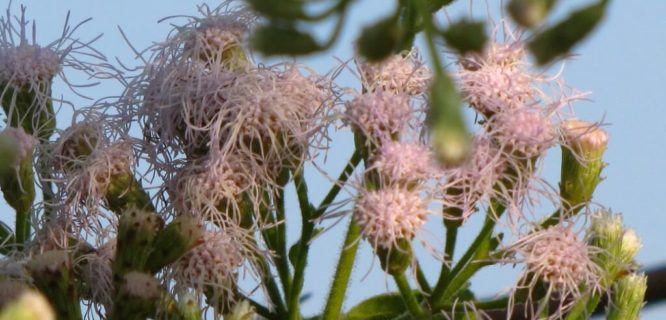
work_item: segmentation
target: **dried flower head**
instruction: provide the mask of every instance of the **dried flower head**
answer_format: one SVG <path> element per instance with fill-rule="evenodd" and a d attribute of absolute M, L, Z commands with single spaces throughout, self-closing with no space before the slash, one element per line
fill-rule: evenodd
<path fill-rule="evenodd" d="M 428 213 L 427 204 L 417 191 L 411 191 L 397 187 L 389 187 L 374 191 L 364 190 L 355 204 L 354 213 L 357 223 L 361 226 L 363 237 L 367 239 L 374 248 L 381 248 L 390 249 L 397 245 L 398 240 L 411 240 L 416 234 L 426 221 Z"/>
<path fill-rule="evenodd" d="M 225 225 L 231 221 L 236 222 L 240 221 L 246 200 L 256 198 L 257 191 L 252 172 L 248 172 L 240 159 L 229 156 L 223 159 L 215 159 L 207 160 L 200 164 L 193 164 L 180 171 L 169 186 L 169 190 L 177 213 L 197 216 L 204 220 L 211 221 L 218 225 Z"/>
<path fill-rule="evenodd" d="M 92 299 L 91 300 L 96 304 L 103 306 L 108 310 L 113 306 L 113 289 L 112 266 L 113 261 L 116 254 L 117 243 L 115 237 L 102 245 L 96 250 L 90 253 L 81 256 L 76 262 L 81 271 L 81 278 L 86 285 L 85 289 Z"/>
<path fill-rule="evenodd" d="M 413 110 L 409 100 L 409 96 L 402 94 L 398 94 L 382 91 L 377 91 L 360 95 L 346 105 L 345 121 L 355 129 L 361 132 L 367 137 L 378 141 L 391 139 L 406 130 L 412 121 L 412 116 Z"/>
<path fill-rule="evenodd" d="M 432 76 L 431 72 L 427 66 L 422 60 L 416 49 L 412 50 L 403 54 L 394 54 L 379 62 L 367 62 L 357 59 L 357 64 L 367 90 L 372 91 L 384 91 L 399 94 L 407 94 L 413 96 L 420 95 L 426 92 Z"/>

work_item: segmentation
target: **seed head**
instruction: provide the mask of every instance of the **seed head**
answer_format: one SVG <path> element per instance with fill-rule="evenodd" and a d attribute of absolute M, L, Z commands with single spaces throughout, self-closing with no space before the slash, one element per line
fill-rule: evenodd
<path fill-rule="evenodd" d="M 364 190 L 357 201 L 354 210 L 357 223 L 361 226 L 363 235 L 371 244 L 375 248 L 389 249 L 397 245 L 397 241 L 402 239 L 411 240 L 426 221 L 428 213 L 427 205 L 417 192 L 395 187 L 390 187 L 374 191 Z"/>

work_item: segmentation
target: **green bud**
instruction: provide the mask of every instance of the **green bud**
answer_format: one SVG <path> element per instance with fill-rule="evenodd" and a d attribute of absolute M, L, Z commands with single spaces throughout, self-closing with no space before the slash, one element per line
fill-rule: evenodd
<path fill-rule="evenodd" d="M 410 241 L 406 239 L 401 239 L 391 248 L 387 248 L 379 247 L 375 250 L 380 262 L 382 269 L 387 273 L 391 275 L 400 275 L 404 273 L 406 269 L 410 266 L 413 260 L 413 252 Z"/>
<path fill-rule="evenodd" d="M 148 271 L 148 261 L 153 251 L 153 241 L 162 227 L 163 221 L 153 212 L 132 208 L 123 212 L 119 220 L 116 256 L 113 263 L 114 277 L 117 282 L 119 274 L 124 274 L 131 270 Z"/>
<path fill-rule="evenodd" d="M 531 28 L 539 25 L 546 17 L 556 2 L 556 0 L 511 0 L 508 5 L 508 11 L 515 22 L 524 27 Z"/>
<path fill-rule="evenodd" d="M 577 120 L 567 120 L 562 126 L 562 159 L 560 191 L 563 202 L 564 210 L 579 210 L 581 206 L 590 201 L 597 186 L 601 180 L 601 171 L 605 166 L 602 157 L 607 147 L 608 140 L 608 136 L 606 132 L 593 124 Z"/>
<path fill-rule="evenodd" d="M 602 211 L 597 213 L 593 216 L 590 231 L 591 236 L 590 241 L 593 246 L 600 248 L 603 251 L 597 254 L 595 259 L 597 263 L 604 271 L 603 285 L 607 286 L 614 282 L 617 278 L 622 276 L 635 267 L 635 257 L 641 247 L 640 240 L 633 230 L 625 230 L 622 219 L 619 214 L 612 214 L 608 212 Z"/>
<path fill-rule="evenodd" d="M 3 308 L 0 314 L 0 320 L 55 320 L 56 316 L 51 306 L 45 297 L 37 291 L 31 290 L 26 290 L 18 299 Z"/>
<path fill-rule="evenodd" d="M 611 301 L 607 310 L 607 315 L 606 319 L 611 320 L 638 320 L 640 317 L 640 310 L 644 304 L 644 298 L 647 287 L 647 275 L 640 273 L 642 274 L 631 274 L 622 278 L 615 283 L 611 296 Z"/>
<path fill-rule="evenodd" d="M 529 42 L 528 46 L 539 65 L 544 65 L 552 61 L 558 57 L 566 54 L 578 43 L 594 30 L 594 29 L 604 18 L 607 0 L 601 0 L 598 3 L 573 12 L 570 16 L 553 26 L 538 34 Z"/>
<path fill-rule="evenodd" d="M 317 51 L 322 48 L 312 35 L 301 31 L 292 25 L 275 25 L 271 24 L 258 27 L 254 34 L 252 41 L 255 48 L 259 51 L 267 55 L 292 55 L 292 56 L 309 54 Z"/>
<path fill-rule="evenodd" d="M 191 248 L 197 244 L 202 240 L 204 230 L 198 219 L 188 215 L 181 215 L 169 224 L 163 229 L 158 232 L 153 242 L 153 250 L 147 262 L 147 269 L 154 273 L 169 264 L 177 260 Z"/>
<path fill-rule="evenodd" d="M 43 98 L 51 95 L 51 81 L 45 82 L 38 84 L 39 98 L 35 91 L 29 86 L 18 88 L 6 83 L 0 83 L 0 95 L 2 98 L 1 104 L 6 115 L 11 115 L 7 121 L 12 127 L 22 127 L 27 133 L 36 135 L 40 140 L 45 141 L 52 135 L 55 130 L 56 122 L 52 99 Z M 15 109 L 10 107 L 15 105 Z"/>
<path fill-rule="evenodd" d="M 130 272 L 123 277 L 121 286 L 114 301 L 114 308 L 112 314 L 111 319 L 143 319 L 155 317 L 157 303 L 161 295 L 161 289 L 159 284 L 155 278 L 149 274 L 138 272 Z"/>
<path fill-rule="evenodd" d="M 133 207 L 153 211 L 155 210 L 149 196 L 131 172 L 128 167 L 127 170 L 119 174 L 110 175 L 110 183 L 106 192 L 105 197 L 109 209 L 118 214 Z"/>
<path fill-rule="evenodd" d="M 474 52 L 480 54 L 483 50 L 488 38 L 485 31 L 485 26 L 484 22 L 478 21 L 470 21 L 465 18 L 450 25 L 448 29 L 443 32 L 443 36 L 449 46 L 456 50 L 461 55 Z"/>
<path fill-rule="evenodd" d="M 396 51 L 401 37 L 401 31 L 399 27 L 397 19 L 394 15 L 390 17 L 385 18 L 371 25 L 364 28 L 357 42 L 357 47 L 360 54 L 370 62 L 375 62 L 383 60 Z"/>
<path fill-rule="evenodd" d="M 182 318 L 188 320 L 202 320 L 201 311 L 199 307 L 198 295 L 192 292 L 189 292 L 182 295 L 178 301 L 177 307 L 180 315 L 182 315 Z"/>
<path fill-rule="evenodd" d="M 471 149 L 470 137 L 467 132 L 462 111 L 462 100 L 452 80 L 446 74 L 439 74 L 434 80 L 431 88 L 429 108 L 427 118 L 427 124 L 430 132 L 431 140 L 435 154 L 440 162 L 445 165 L 453 165 L 461 163 L 469 156 Z"/>
<path fill-rule="evenodd" d="M 34 285 L 49 299 L 55 309 L 59 319 L 82 319 L 80 304 L 71 302 L 79 301 L 79 297 L 74 276 L 72 269 L 72 262 L 68 252 L 64 250 L 54 250 L 45 252 L 32 258 L 25 266 L 34 280 Z"/>
<path fill-rule="evenodd" d="M 234 306 L 229 314 L 225 315 L 225 319 L 234 320 L 250 320 L 254 319 L 254 310 L 248 301 L 243 300 L 239 302 Z"/>

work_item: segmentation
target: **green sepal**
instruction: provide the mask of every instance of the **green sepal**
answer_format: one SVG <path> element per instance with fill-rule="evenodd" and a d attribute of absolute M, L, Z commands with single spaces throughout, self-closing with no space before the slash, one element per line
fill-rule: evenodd
<path fill-rule="evenodd" d="M 611 296 L 611 303 L 608 303 L 606 320 L 636 320 L 640 319 L 640 311 L 644 303 L 645 293 L 647 289 L 647 276 L 644 274 L 630 274 L 630 275 L 623 277 L 614 284 Z"/>
<path fill-rule="evenodd" d="M 118 215 L 131 208 L 154 211 L 155 210 L 149 196 L 140 184 L 129 170 L 124 172 L 110 177 L 110 183 L 106 192 L 105 196 L 107 207 Z"/>
<path fill-rule="evenodd" d="M 153 241 L 153 249 L 147 262 L 147 269 L 154 274 L 167 265 L 176 261 L 190 249 L 202 241 L 203 233 L 203 227 L 196 218 L 188 215 L 183 215 L 176 218 L 163 229 L 158 232 Z"/>
<path fill-rule="evenodd" d="M 45 97 L 51 94 L 51 81 L 39 83 L 39 90 L 43 93 L 45 101 L 39 101 L 36 92 L 27 88 L 22 88 L 18 89 L 4 82 L 0 84 L 0 93 L 2 96 L 2 106 L 6 115 L 12 115 L 7 121 L 12 127 L 21 127 L 29 134 L 34 134 L 42 141 L 47 141 L 55 130 L 56 124 L 55 114 L 52 100 Z M 16 106 L 16 110 L 9 110 L 12 105 Z"/>
<path fill-rule="evenodd" d="M 594 29 L 603 19 L 608 1 L 602 0 L 597 3 L 575 11 L 568 17 L 557 24 L 536 35 L 533 40 L 529 41 L 528 47 L 536 59 L 538 65 L 545 65 L 557 58 L 568 53 L 572 48 L 594 30 Z"/>
<path fill-rule="evenodd" d="M 473 52 L 478 53 L 482 52 L 488 39 L 485 29 L 485 23 L 481 21 L 471 21 L 466 19 L 462 19 L 450 25 L 448 29 L 443 32 L 442 34 L 448 45 L 462 55 Z"/>
<path fill-rule="evenodd" d="M 573 208 L 578 211 L 581 205 L 591 201 L 593 194 L 601 180 L 601 173 L 605 165 L 600 156 L 595 159 L 586 159 L 585 163 L 581 163 L 578 156 L 567 147 L 562 147 L 561 181 L 560 182 L 560 193 L 565 211 Z"/>
<path fill-rule="evenodd" d="M 114 320 L 143 320 L 149 318 L 154 318 L 157 310 L 157 306 L 163 291 L 160 287 L 156 279 L 150 274 L 138 272 L 131 272 L 124 276 L 119 284 L 114 301 L 114 306 L 109 319 Z M 137 287 L 141 286 L 144 288 L 136 289 L 129 289 L 132 287 Z M 132 291 L 143 291 L 140 293 Z"/>
<path fill-rule="evenodd" d="M 389 248 L 377 247 L 376 253 L 380 261 L 381 266 L 384 271 L 391 275 L 400 275 L 404 273 L 411 264 L 413 260 L 413 252 L 410 241 L 406 239 L 399 239 L 393 247 Z"/>

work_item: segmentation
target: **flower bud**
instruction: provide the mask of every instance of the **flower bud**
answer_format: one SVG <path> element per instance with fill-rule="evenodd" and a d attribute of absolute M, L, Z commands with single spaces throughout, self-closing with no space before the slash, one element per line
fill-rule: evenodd
<path fill-rule="evenodd" d="M 546 17 L 557 0 L 511 0 L 508 6 L 508 11 L 515 22 L 516 22 L 522 26 L 530 28 L 538 26 Z"/>
<path fill-rule="evenodd" d="M 644 304 L 644 298 L 647 287 L 647 276 L 642 273 L 640 274 L 631 274 L 622 278 L 615 283 L 611 297 L 611 302 L 607 310 L 607 315 L 606 319 L 611 320 L 638 320 L 640 317 L 640 310 Z"/>
<path fill-rule="evenodd" d="M 155 273 L 165 266 L 177 260 L 191 248 L 202 241 L 204 232 L 201 224 L 195 217 L 187 215 L 183 215 L 178 217 L 164 228 L 158 232 L 154 240 L 153 246 L 154 250 L 151 254 L 147 262 L 148 269 Z"/>
<path fill-rule="evenodd" d="M 376 248 L 376 253 L 380 261 L 382 269 L 387 273 L 391 275 L 398 275 L 403 274 L 412 263 L 413 259 L 413 252 L 410 241 L 403 238 L 396 241 L 393 247 L 389 248 L 380 247 Z"/>
<path fill-rule="evenodd" d="M 10 304 L 5 306 L 0 314 L 0 320 L 55 320 L 56 316 L 51 306 L 42 294 L 34 290 L 27 290 L 27 288 L 19 298 Z"/>
<path fill-rule="evenodd" d="M 72 268 L 72 262 L 68 252 L 64 250 L 53 250 L 44 252 L 40 255 L 34 257 L 27 263 L 26 267 L 34 281 L 34 285 L 49 299 L 56 311 L 58 319 L 81 319 L 81 309 L 79 303 L 71 303 L 74 301 L 79 301 L 79 297 Z"/>
<path fill-rule="evenodd" d="M 592 245 L 603 250 L 595 255 L 598 265 L 604 270 L 604 285 L 609 285 L 615 281 L 618 277 L 624 274 L 629 270 L 635 267 L 635 263 L 634 259 L 641 246 L 641 241 L 633 230 L 624 228 L 621 216 L 602 211 L 593 216 L 590 232 L 591 237 L 590 241 Z"/>
<path fill-rule="evenodd" d="M 622 262 L 629 263 L 633 262 L 638 252 L 642 246 L 641 240 L 633 229 L 627 229 L 624 233 L 622 237 L 620 253 Z"/>
<path fill-rule="evenodd" d="M 0 187 L 8 203 L 20 214 L 24 214 L 26 219 L 28 219 L 27 214 L 32 206 L 35 196 L 33 165 L 32 166 L 33 152 L 36 142 L 34 138 L 25 132 L 23 128 L 17 128 L 7 127 L 0 134 L 0 155 L 4 156 L 4 161 L 0 165 Z M 20 238 L 25 239 L 22 235 Z"/>
<path fill-rule="evenodd" d="M 580 206 L 590 201 L 597 186 L 601 180 L 601 172 L 605 165 L 602 160 L 602 156 L 606 149 L 608 141 L 608 137 L 606 132 L 593 124 L 577 120 L 568 120 L 563 123 L 561 128 L 562 138 L 562 163 L 560 189 L 563 205 L 566 210 L 578 210 Z"/>
<path fill-rule="evenodd" d="M 467 132 L 462 111 L 462 102 L 453 82 L 447 75 L 441 74 L 435 78 L 430 91 L 430 103 L 427 117 L 427 121 L 431 138 L 431 142 L 437 158 L 443 165 L 454 165 L 460 163 L 466 159 L 470 153 L 471 149 L 470 137 Z"/>
<path fill-rule="evenodd" d="M 153 212 L 131 208 L 123 212 L 119 220 L 116 255 L 113 266 L 114 275 L 123 274 L 131 270 L 137 270 L 142 271 L 147 270 L 147 262 L 153 250 L 152 244 L 155 237 L 162 226 L 162 220 Z"/>
<path fill-rule="evenodd" d="M 128 273 L 123 277 L 121 286 L 115 301 L 112 318 L 117 319 L 142 319 L 154 317 L 158 300 L 161 292 L 159 284 L 155 278 L 150 274 L 133 271 Z"/>
<path fill-rule="evenodd" d="M 244 300 L 239 302 L 234 306 L 229 314 L 225 315 L 225 319 L 234 320 L 250 320 L 254 319 L 254 309 L 248 301 Z"/>

